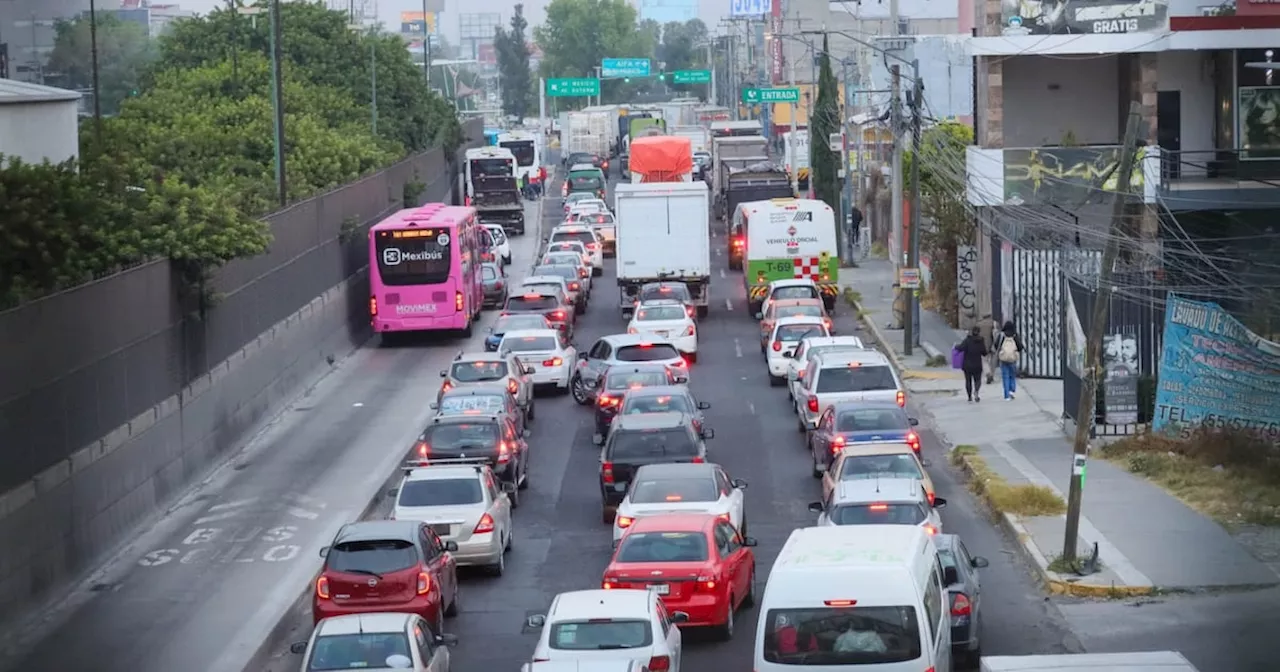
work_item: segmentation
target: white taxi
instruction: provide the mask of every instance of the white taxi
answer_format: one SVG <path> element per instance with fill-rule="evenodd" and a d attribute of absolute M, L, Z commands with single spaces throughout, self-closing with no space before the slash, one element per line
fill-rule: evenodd
<path fill-rule="evenodd" d="M 798 345 L 802 339 L 813 337 L 830 337 L 830 332 L 822 317 L 811 316 L 798 316 L 778 319 L 768 337 L 765 354 L 771 386 L 782 386 L 786 382 L 787 371 Z"/>
<path fill-rule="evenodd" d="M 696 323 L 682 302 L 670 299 L 658 299 L 641 302 L 634 312 L 627 329 L 628 334 L 650 336 L 672 343 L 691 363 L 697 360 L 698 336 Z"/>
<path fill-rule="evenodd" d="M 498 346 L 498 353 L 515 355 L 523 365 L 533 370 L 529 377 L 535 386 L 554 386 L 560 394 L 568 393 L 571 378 L 577 358 L 577 351 L 564 333 L 555 329 L 533 329 L 508 331 Z"/>

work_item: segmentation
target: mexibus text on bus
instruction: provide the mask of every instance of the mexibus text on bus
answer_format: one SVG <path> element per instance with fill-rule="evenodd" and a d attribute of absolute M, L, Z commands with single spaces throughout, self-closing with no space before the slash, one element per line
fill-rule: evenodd
<path fill-rule="evenodd" d="M 516 177 L 516 158 L 510 150 L 500 147 L 483 147 L 466 150 L 464 160 L 465 166 L 464 175 L 468 204 L 474 196 L 475 177 Z"/>
<path fill-rule="evenodd" d="M 369 233 L 371 294 L 369 309 L 373 330 L 378 333 L 413 331 L 455 330 L 469 336 L 483 304 L 481 261 L 482 230 L 473 208 L 430 203 L 419 208 L 402 210 L 373 226 Z"/>
<path fill-rule="evenodd" d="M 542 163 L 536 134 L 530 131 L 515 130 L 501 133 L 497 139 L 497 146 L 509 150 L 516 159 L 515 175 L 519 181 L 527 174 L 531 179 L 536 176 Z"/>

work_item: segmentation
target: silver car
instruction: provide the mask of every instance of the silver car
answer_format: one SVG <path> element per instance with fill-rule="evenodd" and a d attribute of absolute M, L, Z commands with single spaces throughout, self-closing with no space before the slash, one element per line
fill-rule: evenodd
<path fill-rule="evenodd" d="M 400 485 L 388 494 L 397 498 L 390 518 L 397 520 L 410 520 L 427 523 L 442 540 L 455 542 L 459 549 L 452 553 L 459 566 L 482 566 L 498 577 L 505 572 L 505 555 L 511 546 L 512 531 L 512 510 L 509 492 L 516 489 L 515 483 L 507 483 L 500 487 L 489 466 L 482 460 L 434 460 L 426 466 L 407 466 Z"/>
<path fill-rule="evenodd" d="M 689 366 L 677 348 L 669 342 L 648 336 L 625 334 L 616 334 L 600 338 L 586 350 L 578 352 L 578 360 L 570 386 L 571 393 L 576 403 L 583 405 L 594 403 L 600 379 L 612 366 L 645 363 L 663 363 L 675 373 L 678 384 L 686 384 L 689 378 Z"/>
<path fill-rule="evenodd" d="M 290 648 L 292 654 L 302 654 L 301 672 L 328 670 L 335 672 L 349 672 L 391 668 L 427 672 L 449 672 L 451 667 L 450 647 L 457 644 L 457 636 L 447 634 L 435 634 L 423 618 L 415 614 L 386 612 L 345 615 L 323 619 L 314 629 L 309 641 L 293 643 Z"/>

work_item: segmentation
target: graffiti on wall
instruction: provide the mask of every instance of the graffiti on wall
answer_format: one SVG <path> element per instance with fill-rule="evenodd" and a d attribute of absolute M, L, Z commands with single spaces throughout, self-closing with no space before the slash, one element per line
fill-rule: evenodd
<path fill-rule="evenodd" d="M 972 246 L 957 246 L 957 285 L 958 307 L 958 321 L 960 329 L 967 330 L 977 325 L 979 311 L 977 289 L 978 255 L 976 247 Z"/>

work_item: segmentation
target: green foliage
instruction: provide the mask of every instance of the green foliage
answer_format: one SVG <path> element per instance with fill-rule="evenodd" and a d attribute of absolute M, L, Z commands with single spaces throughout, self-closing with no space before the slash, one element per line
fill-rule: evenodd
<path fill-rule="evenodd" d="M 921 139 L 919 173 L 921 197 L 921 215 L 926 221 L 920 238 L 922 253 L 933 262 L 929 291 L 936 304 L 937 311 L 953 325 L 959 324 L 956 281 L 957 246 L 972 244 L 974 224 L 967 206 L 964 178 L 966 148 L 974 142 L 972 127 L 956 122 L 943 122 L 924 130 Z M 903 161 L 904 175 L 908 175 L 916 158 L 912 152 L 905 152 Z"/>
<path fill-rule="evenodd" d="M 705 42 L 708 38 L 708 27 L 700 20 L 695 18 L 683 23 L 669 22 L 662 27 L 661 40 L 655 55 L 658 61 L 665 63 L 665 70 L 669 73 L 680 70 L 709 69 L 706 56 Z M 694 88 L 704 89 L 706 85 L 671 85 L 673 89 L 687 91 Z"/>
<path fill-rule="evenodd" d="M 523 15 L 523 4 L 515 4 L 509 28 L 505 30 L 501 27 L 496 28 L 494 43 L 500 76 L 501 86 L 502 107 L 504 114 L 525 118 L 533 104 L 534 87 L 532 73 L 530 69 L 530 52 L 526 34 L 528 24 Z"/>
<path fill-rule="evenodd" d="M 820 68 L 818 84 L 818 94 L 809 130 L 810 139 L 812 184 L 816 197 L 825 202 L 837 212 L 841 210 L 841 190 L 838 176 L 839 164 L 839 154 L 831 151 L 826 140 L 830 134 L 841 132 L 840 123 L 839 86 L 831 66 L 828 48 L 828 39 L 824 33 L 823 48 L 820 58 Z"/>
<path fill-rule="evenodd" d="M 96 25 L 98 58 L 100 107 L 104 115 L 116 114 L 122 101 L 135 94 L 141 86 L 144 73 L 155 54 L 154 46 L 148 36 L 146 27 L 136 23 L 122 21 L 113 14 L 102 14 L 97 17 Z M 70 21 L 61 21 L 56 24 L 53 48 L 46 66 L 46 83 L 68 89 L 92 89 L 93 83 L 92 38 L 87 14 Z"/>
<path fill-rule="evenodd" d="M 553 0 L 547 5 L 545 22 L 533 30 L 536 43 L 544 53 L 539 70 L 544 77 L 592 77 L 596 66 L 605 58 L 652 58 L 657 39 L 655 34 L 638 29 L 636 9 L 626 0 Z M 629 92 L 637 88 L 617 80 L 604 82 L 604 97 L 616 100 L 624 100 Z"/>

